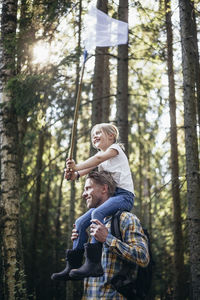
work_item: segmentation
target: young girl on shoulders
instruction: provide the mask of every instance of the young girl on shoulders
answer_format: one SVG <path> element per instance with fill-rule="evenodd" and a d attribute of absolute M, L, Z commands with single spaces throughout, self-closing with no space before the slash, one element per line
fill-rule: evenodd
<path fill-rule="evenodd" d="M 79 179 L 79 177 L 87 174 L 97 166 L 99 171 L 103 170 L 111 173 L 113 178 L 116 183 L 116 190 L 113 196 L 109 198 L 106 202 L 96 208 L 92 208 L 75 221 L 76 228 L 79 234 L 78 238 L 73 243 L 73 254 L 78 253 L 84 248 L 84 245 L 87 241 L 86 229 L 89 226 L 92 219 L 97 219 L 103 223 L 106 216 L 110 216 L 120 209 L 123 210 L 129 211 L 133 208 L 134 194 L 134 187 L 131 173 L 127 157 L 124 152 L 121 145 L 118 142 L 119 133 L 117 128 L 114 124 L 107 123 L 96 124 L 92 129 L 91 134 L 92 145 L 99 151 L 96 154 L 85 161 L 77 164 L 72 159 L 67 159 L 66 164 L 66 169 L 65 178 L 70 180 Z M 74 270 L 72 260 L 69 268 L 69 262 L 70 258 L 67 259 L 67 265 L 64 271 L 53 275 L 56 275 L 51 279 L 66 280 L 72 278 L 81 278 L 93 276 L 94 277 L 100 276 L 103 274 L 103 270 L 101 266 L 101 259 L 94 265 L 89 257 L 87 257 L 87 253 L 99 253 L 98 257 L 101 258 L 102 244 L 100 243 L 93 237 L 90 243 L 87 244 L 86 262 L 78 269 Z"/>

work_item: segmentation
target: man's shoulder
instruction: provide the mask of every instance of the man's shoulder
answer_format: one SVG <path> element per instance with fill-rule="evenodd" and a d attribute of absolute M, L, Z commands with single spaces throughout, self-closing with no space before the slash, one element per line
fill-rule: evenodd
<path fill-rule="evenodd" d="M 117 217 L 118 218 L 119 218 L 120 227 L 124 227 L 132 224 L 136 224 L 140 225 L 140 221 L 139 219 L 134 213 L 126 211 L 120 211 L 120 210 L 113 216 L 108 217 L 106 224 L 107 222 L 108 224 L 112 223 L 113 218 Z"/>
<path fill-rule="evenodd" d="M 125 211 L 122 211 L 120 215 L 120 227 L 122 227 L 123 228 L 127 226 L 132 225 L 135 227 L 141 227 L 141 223 L 139 219 L 134 213 Z"/>
<path fill-rule="evenodd" d="M 120 221 L 127 220 L 131 219 L 129 220 L 136 220 L 134 219 L 140 220 L 138 218 L 134 213 L 126 211 L 122 211 L 120 215 Z"/>

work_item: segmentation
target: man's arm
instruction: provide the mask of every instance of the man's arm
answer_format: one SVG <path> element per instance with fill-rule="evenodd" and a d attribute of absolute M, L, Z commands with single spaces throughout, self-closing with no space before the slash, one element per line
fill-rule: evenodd
<path fill-rule="evenodd" d="M 138 264 L 143 267 L 147 266 L 149 262 L 149 258 L 148 243 L 147 238 L 144 234 L 139 220 L 134 214 L 123 212 L 120 217 L 120 228 L 122 235 L 123 241 L 119 240 L 110 233 L 108 235 L 105 243 L 116 253 L 124 259 Z"/>
<path fill-rule="evenodd" d="M 121 214 L 120 223 L 120 229 L 123 237 L 123 241 L 120 240 L 113 236 L 110 232 L 101 222 L 97 220 L 93 220 L 96 224 L 91 224 L 91 233 L 98 241 L 103 242 L 108 246 L 109 246 L 111 250 L 122 258 L 128 261 L 136 263 L 143 267 L 147 266 L 149 262 L 149 258 L 148 245 L 147 239 L 143 232 L 139 219 L 135 215 L 125 212 Z"/>

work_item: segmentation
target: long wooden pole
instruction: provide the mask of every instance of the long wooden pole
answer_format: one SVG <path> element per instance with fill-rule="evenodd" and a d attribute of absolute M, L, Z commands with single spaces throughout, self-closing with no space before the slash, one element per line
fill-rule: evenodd
<path fill-rule="evenodd" d="M 84 59 L 83 64 L 81 70 L 80 82 L 79 83 L 77 95 L 75 108 L 74 115 L 74 121 L 73 123 L 71 135 L 70 148 L 68 157 L 71 159 L 72 159 L 74 147 L 74 143 L 75 135 L 77 127 L 78 115 L 80 105 L 81 95 L 82 85 L 83 77 L 85 66 L 85 64 L 87 56 L 87 52 L 85 50 L 84 55 Z"/>

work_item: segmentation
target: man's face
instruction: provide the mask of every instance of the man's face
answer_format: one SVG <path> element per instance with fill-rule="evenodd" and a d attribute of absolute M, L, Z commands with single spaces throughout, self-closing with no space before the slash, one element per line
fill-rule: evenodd
<path fill-rule="evenodd" d="M 83 195 L 82 195 L 86 202 L 88 208 L 95 208 L 102 204 L 102 198 L 103 194 L 104 186 L 99 185 L 95 183 L 92 179 L 88 178 L 85 183 Z"/>

